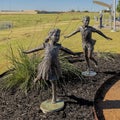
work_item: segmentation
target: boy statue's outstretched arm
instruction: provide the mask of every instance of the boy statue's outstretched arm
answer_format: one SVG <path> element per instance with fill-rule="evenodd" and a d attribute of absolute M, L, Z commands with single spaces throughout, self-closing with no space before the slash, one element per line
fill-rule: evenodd
<path fill-rule="evenodd" d="M 78 29 L 68 35 L 66 36 L 64 36 L 64 38 L 68 38 L 74 35 L 79 32 L 80 32 L 80 29 Z"/>
<path fill-rule="evenodd" d="M 112 40 L 112 38 L 108 37 L 100 31 L 98 30 L 96 30 L 97 33 L 102 36 L 108 40 Z"/>

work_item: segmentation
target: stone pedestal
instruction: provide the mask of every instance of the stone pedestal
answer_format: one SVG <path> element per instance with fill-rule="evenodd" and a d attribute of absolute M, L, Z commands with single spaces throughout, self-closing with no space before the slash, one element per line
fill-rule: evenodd
<path fill-rule="evenodd" d="M 81 73 L 83 74 L 81 75 L 86 76 L 95 76 L 97 73 L 93 71 L 85 71 Z"/>
<path fill-rule="evenodd" d="M 47 100 L 41 103 L 40 108 L 43 112 L 44 113 L 53 112 L 61 110 L 64 106 L 64 101 L 57 99 L 56 103 L 52 103 L 50 98 L 49 100 Z"/>

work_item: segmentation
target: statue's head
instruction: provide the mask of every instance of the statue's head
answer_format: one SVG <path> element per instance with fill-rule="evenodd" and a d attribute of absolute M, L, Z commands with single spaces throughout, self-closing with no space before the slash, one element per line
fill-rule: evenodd
<path fill-rule="evenodd" d="M 90 21 L 90 17 L 88 16 L 84 16 L 86 17 L 83 17 L 82 23 L 83 21 L 84 26 L 88 26 Z"/>
<path fill-rule="evenodd" d="M 46 39 L 48 41 L 46 41 L 47 43 L 50 39 L 51 40 L 54 42 L 58 42 L 60 37 L 60 34 L 61 30 L 57 28 L 55 29 L 50 30 L 50 32 L 48 34 L 48 38 Z"/>

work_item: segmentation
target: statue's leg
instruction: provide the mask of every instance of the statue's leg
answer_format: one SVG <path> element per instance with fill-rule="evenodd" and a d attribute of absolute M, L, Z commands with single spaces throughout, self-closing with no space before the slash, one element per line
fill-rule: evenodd
<path fill-rule="evenodd" d="M 34 78 L 34 83 L 38 82 L 37 81 L 41 79 L 41 73 L 42 75 L 41 66 L 41 62 L 38 66 L 37 71 L 37 75 L 35 79 Z"/>
<path fill-rule="evenodd" d="M 34 84 L 35 83 L 38 81 L 37 76 L 34 80 Z"/>
<path fill-rule="evenodd" d="M 86 48 L 84 48 L 84 52 L 86 63 L 87 63 L 88 71 L 90 70 L 89 58 L 88 55 L 88 49 Z"/>
<path fill-rule="evenodd" d="M 38 74 L 36 78 L 34 79 L 34 83 L 36 83 L 40 78 L 41 74 Z"/>
<path fill-rule="evenodd" d="M 97 62 L 92 55 L 93 54 L 93 50 L 95 49 L 91 48 L 93 49 L 88 50 L 88 58 L 94 62 L 96 68 L 98 65 L 98 63 Z"/>
<path fill-rule="evenodd" d="M 97 62 L 93 57 L 89 58 L 94 62 L 96 68 L 97 66 L 98 68 L 98 63 Z"/>
<path fill-rule="evenodd" d="M 50 102 L 55 103 L 56 103 L 56 80 L 50 80 L 52 87 L 52 101 Z"/>

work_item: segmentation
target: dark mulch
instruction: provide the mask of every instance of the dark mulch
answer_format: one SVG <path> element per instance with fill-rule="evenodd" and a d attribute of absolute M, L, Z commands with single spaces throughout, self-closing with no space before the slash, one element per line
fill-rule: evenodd
<path fill-rule="evenodd" d="M 42 112 L 39 108 L 41 102 L 51 97 L 50 92 L 51 94 L 51 92 L 47 90 L 43 90 L 41 94 L 42 94 L 42 98 L 39 92 L 34 90 L 29 92 L 27 96 L 19 90 L 15 91 L 11 90 L 12 91 L 4 91 L 0 90 L 0 120 L 94 120 L 94 114 L 93 110 L 94 106 L 94 99 L 96 95 L 97 90 L 99 89 L 101 85 L 109 79 L 114 76 L 118 73 L 120 73 L 120 55 L 116 55 L 111 59 L 100 58 L 95 55 L 95 57 L 99 63 L 99 67 L 95 69 L 93 65 L 93 69 L 97 72 L 97 75 L 93 77 L 84 77 L 84 79 L 82 82 L 78 79 L 74 78 L 69 78 L 69 79 L 66 84 L 61 86 L 63 87 L 59 87 L 58 92 L 58 96 L 62 98 L 65 102 L 65 106 L 64 109 L 58 112 L 50 113 L 46 114 L 42 113 Z M 86 65 L 85 61 L 80 60 L 83 62 L 78 62 L 74 63 L 76 67 L 77 67 L 83 71 L 87 70 L 86 69 Z M 81 58 L 83 58 L 82 55 Z"/>

